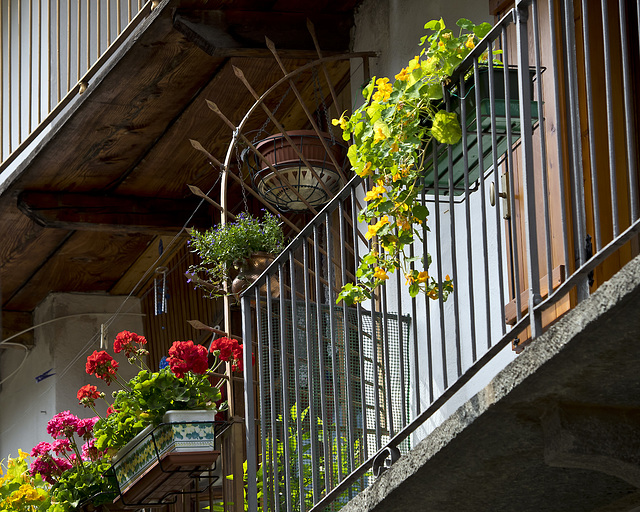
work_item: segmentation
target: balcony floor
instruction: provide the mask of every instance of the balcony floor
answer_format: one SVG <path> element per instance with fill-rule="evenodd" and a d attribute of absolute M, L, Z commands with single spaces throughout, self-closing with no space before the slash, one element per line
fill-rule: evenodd
<path fill-rule="evenodd" d="M 410 452 L 399 460 L 368 489 L 341 510 L 351 512 L 425 510 L 442 512 L 481 511 L 640 511 L 640 467 L 638 431 L 640 416 L 640 258 L 636 258 L 523 352 L 485 387 Z"/>

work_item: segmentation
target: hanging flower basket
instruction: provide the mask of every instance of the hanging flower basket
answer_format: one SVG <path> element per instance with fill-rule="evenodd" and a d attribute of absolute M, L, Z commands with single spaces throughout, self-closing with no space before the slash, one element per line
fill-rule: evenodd
<path fill-rule="evenodd" d="M 149 426 L 123 447 L 114 457 L 112 463 L 112 470 L 117 480 L 121 497 L 115 503 L 125 505 L 151 506 L 175 502 L 178 494 L 184 493 L 194 478 L 198 478 L 214 464 L 220 453 L 215 448 L 216 438 L 227 424 L 215 421 L 216 410 L 185 410 L 183 411 L 168 411 L 163 418 L 163 423 L 156 427 Z M 206 490 L 206 485 L 201 491 Z"/>
<path fill-rule="evenodd" d="M 329 153 L 327 153 L 320 137 L 312 129 L 286 132 L 296 147 L 313 169 L 313 173 L 305 164 L 283 134 L 276 134 L 255 144 L 256 149 L 265 157 L 263 161 L 255 152 L 245 151 L 244 157 L 252 173 L 252 182 L 254 187 L 262 197 L 283 212 L 290 211 L 301 212 L 309 209 L 306 203 L 315 208 L 320 207 L 329 202 L 342 186 L 339 169 L 335 166 Z M 323 132 L 322 136 L 336 162 L 342 167 L 346 156 L 347 147 L 333 138 L 330 134 Z M 274 172 L 271 167 L 275 168 L 278 172 Z"/>

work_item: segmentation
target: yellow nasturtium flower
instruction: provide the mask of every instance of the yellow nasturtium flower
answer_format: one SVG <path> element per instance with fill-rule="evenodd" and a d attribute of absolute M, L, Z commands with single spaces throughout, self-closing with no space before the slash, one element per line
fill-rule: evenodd
<path fill-rule="evenodd" d="M 368 192 L 365 196 L 365 201 L 371 201 L 379 198 L 382 194 L 386 192 L 386 190 L 384 186 L 374 186 L 372 190 Z"/>
<path fill-rule="evenodd" d="M 374 272 L 374 277 L 380 280 L 387 280 L 389 277 L 385 269 L 380 267 L 375 267 Z"/>
<path fill-rule="evenodd" d="M 470 34 L 465 44 L 466 47 L 470 49 L 473 49 L 475 46 L 474 40 L 474 36 L 471 34 Z"/>
<path fill-rule="evenodd" d="M 415 56 L 409 63 L 408 67 L 406 68 L 408 72 L 411 72 L 421 67 L 420 63 L 420 59 L 419 56 Z"/>
<path fill-rule="evenodd" d="M 417 277 L 417 281 L 421 283 L 426 282 L 429 278 L 428 272 L 426 271 L 421 271 L 423 272 L 419 272 Z"/>
<path fill-rule="evenodd" d="M 389 78 L 384 77 L 376 80 L 377 89 L 378 88 L 376 92 L 373 96 L 373 100 L 380 102 L 386 101 L 389 99 L 391 92 L 393 88 L 392 84 L 389 83 Z"/>
<path fill-rule="evenodd" d="M 409 79 L 410 73 L 407 68 L 403 68 L 399 73 L 395 75 L 395 79 L 399 81 L 406 81 Z"/>
<path fill-rule="evenodd" d="M 385 215 L 377 223 L 368 226 L 368 230 L 366 234 L 365 233 L 365 238 L 368 240 L 375 236 L 379 230 L 386 224 L 389 224 L 389 220 L 387 215 Z"/>
<path fill-rule="evenodd" d="M 383 131 L 382 128 L 378 127 L 375 131 L 374 138 L 374 143 L 381 141 L 386 139 L 387 137 Z"/>
<path fill-rule="evenodd" d="M 345 113 L 344 111 L 339 119 L 333 119 L 332 121 L 332 125 L 335 126 L 340 125 L 341 130 L 345 130 L 347 126 L 347 120 L 345 116 L 346 110 Z"/>
<path fill-rule="evenodd" d="M 356 173 L 361 177 L 366 177 L 372 174 L 373 173 L 372 169 L 372 165 L 371 162 L 367 162 L 361 171 Z"/>

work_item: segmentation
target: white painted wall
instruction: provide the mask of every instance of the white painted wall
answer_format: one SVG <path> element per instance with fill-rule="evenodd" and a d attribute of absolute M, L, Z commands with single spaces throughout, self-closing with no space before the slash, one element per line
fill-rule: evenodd
<path fill-rule="evenodd" d="M 95 385 L 110 396 L 116 385 L 107 386 L 101 381 L 85 372 L 86 357 L 96 350 L 100 350 L 100 334 L 101 324 L 108 324 L 108 350 L 120 364 L 120 374 L 127 380 L 136 373 L 123 356 L 113 354 L 112 342 L 118 332 L 128 330 L 143 334 L 142 318 L 139 299 L 129 298 L 121 310 L 125 297 L 91 294 L 56 293 L 50 295 L 39 305 L 34 314 L 34 326 L 54 321 L 36 328 L 34 346 L 28 354 L 23 368 L 13 377 L 3 384 L 0 393 L 0 460 L 10 454 L 16 455 L 19 448 L 28 452 L 40 441 L 50 441 L 50 436 L 46 432 L 46 423 L 58 412 L 68 410 L 82 418 L 94 416 L 92 411 L 79 405 L 76 396 L 78 389 L 87 384 Z M 14 371 L 22 361 L 24 352 L 19 349 L 3 349 L 0 353 L 0 380 Z M 38 383 L 35 378 L 50 369 L 54 375 Z M 104 414 L 107 406 L 103 403 L 97 407 L 99 413 Z"/>
<path fill-rule="evenodd" d="M 449 385 L 457 379 L 454 295 L 458 301 L 458 320 L 463 372 L 472 364 L 471 333 L 476 332 L 477 358 L 487 351 L 487 331 L 497 340 L 502 336 L 502 323 L 499 303 L 498 256 L 498 229 L 494 209 L 488 202 L 488 186 L 494 178 L 492 174 L 485 181 L 486 190 L 485 205 L 486 209 L 487 243 L 486 253 L 489 258 L 489 304 L 485 299 L 485 276 L 483 262 L 485 251 L 482 242 L 481 192 L 474 192 L 466 203 L 455 204 L 452 209 L 446 196 L 439 209 L 441 226 L 438 233 L 435 224 L 436 210 L 433 198 L 428 199 L 430 236 L 427 242 L 428 251 L 434 259 L 429 274 L 437 276 L 436 236 L 442 245 L 442 274 L 453 274 L 451 227 L 452 211 L 455 217 L 457 273 L 457 289 L 443 308 L 445 323 L 444 335 Z M 352 41 L 354 51 L 377 51 L 381 56 L 370 61 L 370 76 L 393 78 L 420 51 L 419 40 L 425 34 L 424 25 L 429 20 L 442 18 L 455 32 L 455 22 L 463 16 L 477 23 L 494 21 L 488 12 L 488 2 L 473 2 L 461 0 L 366 0 L 357 11 Z M 442 341 L 439 306 L 436 301 L 429 300 L 428 311 L 425 296 L 419 296 L 416 316 L 418 338 L 417 365 L 411 364 L 411 387 L 419 380 L 421 410 L 429 405 L 429 392 L 431 387 L 435 399 L 445 390 L 443 374 Z M 420 440 L 488 382 L 501 369 L 516 356 L 508 347 L 482 371 L 413 435 L 412 445 Z M 412 314 L 410 298 L 403 279 L 393 275 L 386 285 L 388 309 L 394 312 L 401 310 L 403 315 Z M 361 61 L 352 63 L 352 96 L 355 106 L 362 102 L 360 88 L 364 81 Z M 430 342 L 434 380 L 430 382 L 428 376 L 428 346 Z M 471 293 L 475 300 L 475 329 L 473 329 L 470 312 Z M 468 205 L 471 218 L 471 229 L 467 232 L 465 213 Z M 411 393 L 410 403 L 413 417 L 417 410 L 415 395 Z M 473 289 L 470 293 L 468 281 L 469 268 L 473 269 Z M 467 240 L 472 248 L 471 262 L 467 255 Z M 396 279 L 400 279 L 400 296 L 397 292 Z M 416 352 L 411 347 L 411 361 Z M 364 304 L 365 309 L 371 309 L 370 304 Z"/>

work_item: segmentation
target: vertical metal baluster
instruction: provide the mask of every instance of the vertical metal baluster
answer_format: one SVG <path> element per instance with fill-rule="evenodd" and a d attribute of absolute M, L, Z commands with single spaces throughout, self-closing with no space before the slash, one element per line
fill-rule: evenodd
<path fill-rule="evenodd" d="M 486 219 L 486 193 L 484 183 L 484 153 L 482 135 L 482 122 L 481 103 L 479 83 L 479 70 L 478 59 L 476 58 L 473 63 L 475 83 L 476 115 L 476 129 L 478 148 L 479 181 L 480 185 L 481 235 L 482 233 L 482 257 L 484 277 L 485 305 L 486 338 L 487 348 L 491 348 L 491 299 L 489 291 L 489 278 Z"/>
<path fill-rule="evenodd" d="M 355 463 L 353 449 L 355 441 L 354 422 L 352 404 L 354 403 L 352 390 L 353 388 L 351 378 L 351 352 L 349 331 L 348 312 L 346 305 L 342 301 L 344 349 L 345 357 L 346 397 L 347 401 L 346 407 L 347 415 L 347 444 L 349 468 L 348 474 L 355 470 Z M 340 252 L 341 282 L 344 285 L 347 281 L 346 237 L 346 231 L 344 223 L 346 222 L 346 215 L 344 205 L 344 200 L 340 200 L 338 204 Z M 354 224 L 356 219 L 352 217 Z"/>
<path fill-rule="evenodd" d="M 128 2 L 127 12 L 128 14 L 128 22 L 130 22 L 132 18 L 132 4 L 131 0 L 127 0 Z"/>
<path fill-rule="evenodd" d="M 4 135 L 5 131 L 4 124 L 4 90 L 5 86 L 4 77 L 4 67 L 5 63 L 4 54 L 4 35 L 0 29 L 0 161 L 4 161 Z M 3 27 L 3 14 L 2 5 L 0 2 L 0 27 Z M 7 128 L 7 133 L 10 133 L 10 127 Z"/>
<path fill-rule="evenodd" d="M 585 56 L 584 60 L 585 68 L 586 96 L 587 106 L 587 120 L 590 168 L 589 171 L 591 176 L 594 225 L 594 233 L 596 253 L 602 247 L 600 215 L 599 201 L 598 180 L 596 172 L 596 147 L 595 134 L 596 128 L 593 109 L 593 94 L 591 66 L 590 38 L 587 36 L 590 32 L 589 25 L 588 5 L 586 0 L 582 0 L 582 17 L 583 31 L 585 36 L 583 39 Z"/>
<path fill-rule="evenodd" d="M 327 296 L 329 308 L 330 337 L 331 341 L 331 362 L 333 385 L 334 415 L 336 434 L 336 457 L 338 482 L 342 481 L 343 477 L 342 470 L 342 444 L 340 418 L 339 382 L 338 369 L 337 338 L 337 329 L 335 323 L 335 299 L 334 295 L 335 281 L 333 263 L 333 239 L 329 212 L 325 215 L 327 263 L 327 275 L 328 289 Z"/>
<path fill-rule="evenodd" d="M 280 288 L 279 315 L 280 313 L 280 340 L 282 383 L 283 409 L 283 436 L 285 464 L 285 494 L 287 501 L 287 512 L 293 511 L 292 502 L 291 473 L 290 469 L 291 451 L 289 441 L 290 427 L 289 422 L 290 410 L 290 406 L 288 394 L 289 381 L 288 362 L 288 352 L 286 330 L 285 279 L 284 271 L 284 263 L 278 264 L 278 280 Z"/>
<path fill-rule="evenodd" d="M 475 319 L 475 306 L 473 261 L 474 263 L 472 244 L 473 240 L 471 222 L 470 199 L 469 166 L 467 120 L 466 90 L 464 74 L 461 74 L 459 82 L 461 117 L 463 161 L 463 172 L 465 195 L 465 207 L 466 245 L 469 299 L 469 316 L 470 328 L 469 332 L 471 339 L 472 360 L 474 363 L 477 359 L 476 324 Z M 458 290 L 454 284 L 454 291 L 458 293 Z"/>
<path fill-rule="evenodd" d="M 33 89 L 32 77 L 33 57 L 33 11 L 32 4 L 33 0 L 29 0 L 28 19 L 29 38 L 28 45 L 28 76 L 27 80 L 28 86 L 28 123 L 27 125 L 28 131 L 27 135 L 31 133 L 32 129 L 32 101 L 33 97 L 32 93 Z"/>
<path fill-rule="evenodd" d="M 553 286 L 553 268 L 550 215 L 549 198 L 548 172 L 547 163 L 546 138 L 543 110 L 542 74 L 542 69 L 540 61 L 540 48 L 537 3 L 532 6 L 532 23 L 534 43 L 534 54 L 536 74 L 536 84 L 538 116 L 538 128 L 540 139 L 541 180 L 542 186 L 544 222 L 544 230 L 546 250 L 547 282 L 547 291 L 549 297 L 552 294 Z"/>
<path fill-rule="evenodd" d="M 563 248 L 565 259 L 565 268 L 568 276 L 570 269 L 569 234 L 567 215 L 567 208 L 565 194 L 565 189 L 564 162 L 562 136 L 564 129 L 560 107 L 560 72 L 558 64 L 558 60 L 556 52 L 552 51 L 552 74 L 554 81 L 554 103 L 556 111 L 556 143 L 558 150 L 558 176 L 560 205 L 561 217 Z M 549 0 L 549 16 L 550 38 L 550 47 L 555 47 L 558 37 L 556 30 L 555 7 L 554 0 Z"/>
<path fill-rule="evenodd" d="M 67 0 L 67 8 L 66 31 L 67 35 L 66 48 L 67 55 L 66 70 L 67 71 L 66 76 L 67 85 L 66 89 L 65 94 L 71 89 L 71 0 Z"/>
<path fill-rule="evenodd" d="M 612 74 L 611 65 L 611 56 L 607 0 L 601 0 L 604 55 L 605 83 L 605 90 L 607 121 L 608 145 L 610 179 L 611 195 L 613 238 L 616 238 L 620 232 L 618 213 L 617 188 L 616 158 L 615 143 L 615 122 L 613 108 Z M 581 246 L 585 236 L 579 237 Z M 569 18 L 567 18 L 567 24 L 573 26 L 569 22 Z M 572 103 L 572 108 L 576 106 Z M 572 41 L 574 45 L 576 41 Z"/>
<path fill-rule="evenodd" d="M 506 331 L 505 309 L 504 286 L 503 264 L 502 257 L 502 224 L 500 202 L 500 194 L 501 178 L 499 171 L 497 149 L 497 133 L 496 110 L 495 102 L 496 96 L 496 88 L 493 63 L 493 48 L 497 39 L 489 44 L 487 49 L 488 53 L 488 66 L 489 88 L 491 127 L 492 151 L 492 163 L 494 174 L 496 235 L 497 243 L 497 269 L 498 277 L 500 318 L 501 334 L 504 335 Z M 510 110 L 510 104 L 505 103 L 505 108 Z M 492 339 L 491 337 L 488 342 L 490 349 Z M 508 74 L 508 69 L 504 67 L 504 72 Z M 470 296 L 473 289 L 474 288 L 470 288 Z"/>
<path fill-rule="evenodd" d="M 116 24 L 117 36 L 121 35 L 122 30 L 121 17 L 122 17 L 121 6 L 123 0 L 116 0 L 116 13 L 117 19 Z"/>
<path fill-rule="evenodd" d="M 433 142 L 434 146 L 434 177 L 435 216 L 436 230 L 435 236 L 436 240 L 437 278 L 437 283 L 442 283 L 443 278 L 442 271 L 442 258 L 440 216 L 439 179 L 439 175 L 437 167 L 437 143 L 434 138 Z M 441 356 L 443 376 L 443 385 L 444 389 L 448 389 L 448 372 L 446 348 L 447 348 L 445 332 L 444 305 L 441 294 L 438 299 L 439 305 L 440 335 L 441 339 Z"/>
<path fill-rule="evenodd" d="M 578 97 L 578 83 L 576 57 L 573 1 L 567 0 L 565 4 L 564 20 L 565 50 L 567 61 L 568 93 L 569 98 L 568 117 L 570 124 L 571 147 L 570 147 L 572 179 L 576 236 L 575 244 L 578 255 L 578 266 L 582 266 L 586 260 L 586 255 L 582 245 L 586 235 L 586 225 L 583 180 L 581 139 Z M 588 285 L 586 275 L 577 286 L 577 298 L 579 302 L 589 296 Z"/>
<path fill-rule="evenodd" d="M 317 331 L 317 335 L 320 379 L 319 380 L 321 400 L 322 425 L 323 431 L 322 440 L 325 471 L 325 492 L 331 491 L 333 484 L 332 479 L 333 467 L 332 445 L 328 430 L 329 421 L 328 421 L 326 389 L 327 383 L 327 376 L 325 364 L 325 355 L 323 334 L 322 292 L 320 253 L 320 238 L 318 225 L 314 223 L 313 230 L 315 283 L 316 299 Z"/>
<path fill-rule="evenodd" d="M 516 307 L 516 321 L 520 321 L 522 314 L 521 293 L 520 272 L 518 242 L 518 233 L 515 222 L 516 203 L 515 200 L 515 180 L 513 158 L 513 150 L 512 143 L 513 139 L 512 128 L 512 121 L 510 108 L 505 108 L 506 117 L 507 139 L 507 169 L 509 188 L 510 211 L 512 212 L 512 217 L 509 221 L 510 247 L 512 253 L 511 264 L 512 268 L 514 296 Z M 511 105 L 509 62 L 508 53 L 508 42 L 506 28 L 505 26 L 502 31 L 503 51 L 504 66 L 506 71 L 504 75 L 505 99 L 505 105 Z"/>
<path fill-rule="evenodd" d="M 412 310 L 411 315 L 411 322 L 413 353 L 413 372 L 414 398 L 416 406 L 415 411 L 415 416 L 419 415 L 421 411 L 420 377 L 420 367 L 418 336 L 417 332 L 418 328 L 417 323 L 417 296 L 411 299 L 411 306 Z M 410 256 L 412 259 L 415 255 L 415 242 L 410 247 Z M 415 263 L 412 261 L 410 265 L 411 270 L 415 270 Z M 411 383 L 411 371 L 408 375 Z M 409 423 L 411 419 L 408 414 Z M 426 244 L 426 240 L 423 236 L 423 239 Z M 406 356 L 409 360 L 409 355 Z"/>
<path fill-rule="evenodd" d="M 429 298 L 425 293 L 425 309 L 427 344 L 427 370 L 429 397 L 429 404 L 433 403 L 434 399 L 434 380 L 433 365 L 432 342 L 431 317 L 431 312 L 430 307 Z M 426 271 L 429 260 L 428 247 L 428 239 L 427 220 L 423 225 L 423 259 Z M 437 178 L 438 174 L 437 157 L 437 143 L 433 138 L 431 142 L 432 148 L 432 160 L 434 176 Z M 426 188 L 422 189 L 422 199 L 424 205 L 426 202 Z"/>
<path fill-rule="evenodd" d="M 96 25 L 96 42 L 97 40 L 96 49 L 96 61 L 100 57 L 101 53 L 101 0 L 97 0 L 96 9 L 97 22 Z"/>
<path fill-rule="evenodd" d="M 382 446 L 381 417 L 379 380 L 378 359 L 378 344 L 379 340 L 378 336 L 376 302 L 378 299 L 378 293 L 374 290 L 371 300 L 372 339 L 372 353 L 374 401 L 375 419 L 374 418 L 375 426 L 376 442 L 375 451 L 377 452 Z M 371 252 L 371 242 L 369 249 Z"/>
<path fill-rule="evenodd" d="M 382 355 L 384 379 L 385 383 L 386 398 L 387 426 L 388 434 L 390 438 L 394 437 L 395 433 L 393 413 L 393 402 L 391 380 L 391 363 L 389 353 L 388 324 L 389 324 L 387 295 L 386 284 L 380 285 L 382 321 L 382 347 L 383 351 Z"/>
<path fill-rule="evenodd" d="M 362 307 L 359 301 L 356 306 L 357 322 L 358 348 L 358 355 L 360 378 L 360 385 L 362 416 L 362 448 L 361 461 L 365 460 L 369 458 L 367 432 L 367 410 L 366 389 L 365 374 L 364 355 Z M 351 207 L 353 223 L 352 223 L 354 250 L 354 268 L 358 267 L 360 259 L 359 254 L 359 232 L 357 223 L 356 194 L 356 187 L 351 188 Z"/>
<path fill-rule="evenodd" d="M 42 58 L 43 54 L 42 43 L 42 19 L 43 13 L 42 4 L 42 0 L 38 0 L 38 60 L 37 79 L 36 81 L 38 90 L 37 109 L 37 114 L 36 118 L 38 123 L 40 123 L 42 118 L 42 67 Z M 2 117 L 1 110 L 0 112 L 0 120 Z M 1 141 L 0 143 L 0 149 L 2 146 Z M 0 75 L 0 84 L 2 81 Z M 1 13 L 0 18 L 1 20 Z"/>
<path fill-rule="evenodd" d="M 636 221 L 639 215 L 638 198 L 638 187 L 636 171 L 636 135 L 634 121 L 632 90 L 629 56 L 629 48 L 628 41 L 626 12 L 624 2 L 619 2 L 619 10 L 622 56 L 623 87 L 624 93 L 625 129 L 627 155 L 627 170 L 629 183 L 630 205 L 630 224 Z M 636 11 L 636 14 L 640 21 L 640 11 Z"/>
<path fill-rule="evenodd" d="M 256 427 L 254 404 L 254 389 L 252 359 L 252 338 L 251 311 L 250 298 L 247 293 L 242 299 L 241 307 L 242 317 L 242 326 L 244 345 L 244 351 L 243 355 L 244 363 L 244 382 L 246 430 L 247 468 L 248 489 L 247 490 L 247 502 L 249 510 L 257 510 L 257 485 L 256 481 L 257 467 L 256 461 L 257 451 L 255 431 Z"/>
<path fill-rule="evenodd" d="M 12 136 L 13 132 L 12 121 L 12 112 L 13 108 L 12 93 L 12 83 L 13 79 L 12 72 L 12 44 L 11 2 L 7 2 L 7 32 L 8 36 L 7 41 L 7 75 L 8 79 L 7 96 L 8 138 L 8 154 L 11 154 L 12 150 Z"/>
<path fill-rule="evenodd" d="M 406 388 L 406 381 L 404 369 L 405 363 L 404 346 L 403 319 L 402 303 L 403 301 L 401 285 L 401 279 L 400 272 L 396 271 L 396 276 L 397 314 L 398 320 L 398 351 L 399 365 L 400 389 L 404 391 Z M 401 422 L 398 426 L 399 430 L 406 426 L 407 416 L 406 404 L 404 399 L 400 399 Z M 398 237 L 398 228 L 396 227 L 395 233 Z M 414 246 L 411 243 L 411 248 Z"/>
<path fill-rule="evenodd" d="M 532 340 L 542 333 L 541 311 L 533 309 L 540 301 L 540 285 L 539 278 L 535 196 L 532 142 L 531 109 L 531 97 L 529 88 L 527 83 L 529 74 L 527 21 L 529 15 L 527 6 L 518 6 L 516 10 L 517 51 L 518 57 L 520 118 L 523 162 L 523 195 L 524 211 L 525 245 L 527 253 L 527 273 L 529 289 L 529 311 Z"/>
<path fill-rule="evenodd" d="M 294 370 L 294 385 L 296 404 L 297 451 L 298 467 L 299 489 L 298 488 L 300 502 L 299 507 L 300 512 L 305 512 L 305 507 L 304 472 L 304 458 L 302 454 L 302 420 L 301 416 L 302 402 L 302 398 L 300 392 L 300 385 L 299 378 L 300 372 L 299 363 L 300 357 L 298 345 L 298 323 L 297 306 L 295 263 L 295 254 L 293 250 L 289 250 L 289 261 L 291 305 L 292 338 L 293 346 Z"/>
<path fill-rule="evenodd" d="M 17 58 L 18 72 L 18 88 L 17 95 L 18 99 L 17 104 L 17 123 L 18 145 L 22 142 L 22 97 L 21 93 L 22 85 L 22 48 L 23 44 L 22 37 L 22 0 L 18 0 L 18 53 Z"/>
<path fill-rule="evenodd" d="M 262 309 L 260 289 L 260 285 L 255 285 L 255 309 L 256 325 L 257 353 L 258 377 L 260 409 L 258 414 L 256 415 L 259 420 L 247 425 L 247 430 L 250 425 L 254 430 L 258 424 L 260 425 L 261 445 L 261 459 L 262 473 L 263 495 L 266 499 L 264 510 L 269 510 L 268 499 L 268 479 L 269 469 L 267 463 L 267 448 L 266 427 L 265 429 L 267 411 L 266 400 L 267 394 L 273 397 L 272 388 L 266 374 L 264 356 L 265 353 L 262 324 Z M 245 346 L 251 338 L 247 338 L 246 334 L 243 331 L 243 337 Z M 269 276 L 267 275 L 265 281 L 266 283 L 265 288 L 269 286 Z M 247 449 L 247 457 L 252 453 Z M 257 499 L 257 487 L 256 489 L 256 501 Z M 267 382 L 270 384 L 267 389 Z M 246 292 L 248 297 L 250 292 Z"/>
<path fill-rule="evenodd" d="M 81 33 L 82 35 L 81 18 L 82 12 L 81 10 L 82 0 L 78 2 L 77 15 L 77 45 L 76 50 L 77 64 L 76 62 L 77 70 L 76 69 L 77 77 L 77 81 L 81 81 L 80 80 L 82 76 L 81 67 L 81 54 L 82 56 L 81 47 Z"/>
<path fill-rule="evenodd" d="M 60 0 L 56 0 L 56 21 L 57 25 L 56 34 L 56 60 L 57 66 L 56 70 L 57 84 L 57 91 L 56 104 L 60 102 L 61 96 L 61 23 L 60 18 L 61 12 L 61 4 Z"/>
<path fill-rule="evenodd" d="M 86 31 L 87 50 L 86 59 L 86 66 L 87 72 L 91 68 L 90 59 L 90 52 L 91 30 L 91 0 L 87 0 L 87 8 Z"/>
<path fill-rule="evenodd" d="M 277 397 L 275 370 L 278 364 L 275 359 L 276 347 L 276 342 L 273 327 L 275 319 L 274 315 L 271 288 L 272 279 L 276 279 L 276 276 L 269 275 L 267 280 L 266 293 L 268 339 L 269 352 L 268 356 L 269 362 L 269 388 L 271 389 L 270 412 L 271 427 L 270 428 L 271 436 L 270 447 L 271 467 L 269 471 L 273 476 L 273 493 L 272 497 L 274 504 L 274 508 L 276 512 L 280 512 L 280 504 L 279 500 L 280 490 L 280 478 L 278 460 L 278 452 L 279 454 L 278 442 L 276 401 Z M 280 386 L 286 385 L 280 380 Z M 281 354 L 281 360 L 285 356 Z M 280 283 L 276 280 L 280 288 Z"/>
<path fill-rule="evenodd" d="M 107 42 L 106 47 L 108 48 L 110 46 L 111 42 L 111 19 L 112 15 L 111 10 L 111 0 L 107 0 L 107 7 L 106 5 L 107 13 L 106 29 L 107 33 Z"/>
<path fill-rule="evenodd" d="M 451 245 L 451 259 L 454 289 L 457 289 L 457 257 L 455 219 L 454 184 L 453 167 L 452 150 L 452 145 L 447 145 L 448 166 L 449 200 L 450 229 Z M 459 323 L 459 307 L 458 294 L 453 294 L 454 310 L 454 334 L 456 353 L 456 368 L 458 377 L 462 376 L 462 354 Z M 450 96 L 447 89 L 445 93 L 445 100 L 448 112 L 450 109 Z M 439 281 L 440 292 L 442 293 L 442 280 Z M 466 119 L 463 119 L 461 123 L 466 124 Z"/>
<path fill-rule="evenodd" d="M 315 385 L 314 384 L 313 353 L 312 324 L 313 326 L 310 305 L 313 301 L 310 289 L 309 272 L 310 268 L 309 251 L 309 239 L 305 237 L 302 242 L 303 254 L 303 272 L 305 315 L 307 360 L 307 381 L 309 397 L 309 409 L 311 444 L 311 465 L 313 500 L 314 505 L 319 501 L 321 489 L 319 485 L 320 481 L 318 454 L 318 439 L 317 422 L 318 414 L 316 410 L 314 396 Z"/>

